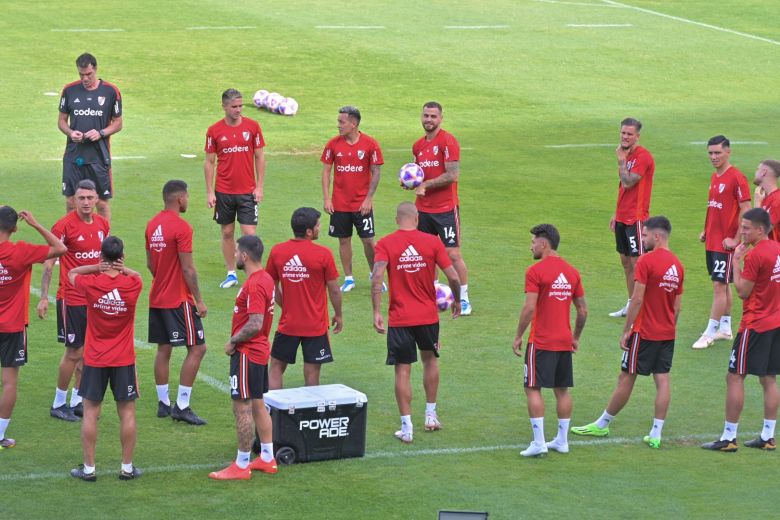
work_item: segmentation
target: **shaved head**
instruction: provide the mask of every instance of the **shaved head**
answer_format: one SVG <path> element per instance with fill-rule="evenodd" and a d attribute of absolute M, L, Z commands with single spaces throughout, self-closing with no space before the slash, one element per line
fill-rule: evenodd
<path fill-rule="evenodd" d="M 397 208 L 396 221 L 400 229 L 414 229 L 417 227 L 418 219 L 418 211 L 413 202 L 406 201 L 399 204 Z"/>

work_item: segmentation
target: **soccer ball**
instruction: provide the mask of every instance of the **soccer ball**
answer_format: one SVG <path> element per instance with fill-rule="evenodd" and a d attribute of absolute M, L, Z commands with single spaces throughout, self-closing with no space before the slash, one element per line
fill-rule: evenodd
<path fill-rule="evenodd" d="M 422 183 L 424 179 L 424 173 L 421 167 L 415 163 L 407 163 L 400 168 L 398 176 L 401 186 L 405 189 L 414 189 Z"/>
<path fill-rule="evenodd" d="M 266 103 L 267 98 L 270 93 L 266 90 L 258 90 L 254 95 L 253 99 L 254 103 L 257 108 L 264 108 Z"/>
<path fill-rule="evenodd" d="M 292 116 L 296 114 L 298 110 L 298 105 L 297 101 L 293 98 L 287 96 L 280 104 L 277 109 L 278 113 L 284 115 L 288 116 Z"/>
<path fill-rule="evenodd" d="M 276 112 L 279 106 L 285 98 L 281 94 L 274 92 L 267 95 L 266 102 L 266 108 L 272 112 Z"/>
<path fill-rule="evenodd" d="M 448 285 L 442 284 L 437 282 L 435 284 L 436 298 L 436 302 L 438 309 L 442 312 L 448 310 L 452 305 L 454 301 L 454 297 L 452 291 Z"/>

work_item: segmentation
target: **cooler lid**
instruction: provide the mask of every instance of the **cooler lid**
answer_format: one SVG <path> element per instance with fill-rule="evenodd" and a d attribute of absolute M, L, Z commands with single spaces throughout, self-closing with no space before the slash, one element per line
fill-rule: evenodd
<path fill-rule="evenodd" d="M 303 408 L 315 408 L 324 405 L 362 404 L 368 402 L 365 394 L 342 384 L 325 385 L 293 388 L 270 391 L 263 395 L 265 403 L 278 409 Z"/>

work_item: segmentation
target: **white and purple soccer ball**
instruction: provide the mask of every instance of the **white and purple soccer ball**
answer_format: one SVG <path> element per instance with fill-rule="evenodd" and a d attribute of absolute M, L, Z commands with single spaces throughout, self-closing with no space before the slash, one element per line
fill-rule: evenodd
<path fill-rule="evenodd" d="M 452 291 L 448 285 L 442 284 L 437 282 L 435 283 L 436 301 L 437 306 L 440 312 L 450 309 L 454 301 L 454 297 Z"/>
<path fill-rule="evenodd" d="M 285 97 L 280 94 L 276 92 L 272 92 L 267 95 L 266 101 L 266 108 L 271 112 L 276 112 L 279 106 L 285 98 Z"/>
<path fill-rule="evenodd" d="M 400 168 L 398 176 L 401 186 L 405 189 L 415 189 L 424 181 L 424 173 L 421 167 L 415 163 L 407 163 Z"/>
<path fill-rule="evenodd" d="M 257 108 L 265 108 L 267 98 L 270 93 L 266 90 L 261 89 L 256 92 L 253 97 L 253 102 Z"/>
<path fill-rule="evenodd" d="M 291 97 L 287 97 L 282 100 L 277 109 L 277 113 L 287 116 L 292 116 L 296 114 L 298 110 L 298 104 L 296 100 Z"/>

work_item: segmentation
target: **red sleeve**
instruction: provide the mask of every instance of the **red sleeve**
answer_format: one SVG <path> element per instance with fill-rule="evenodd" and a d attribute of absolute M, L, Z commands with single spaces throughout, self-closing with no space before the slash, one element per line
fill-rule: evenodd
<path fill-rule="evenodd" d="M 192 253 L 193 249 L 192 242 L 193 235 L 192 228 L 185 223 L 177 231 L 175 237 L 176 242 L 178 251 L 182 253 Z"/>
<path fill-rule="evenodd" d="M 650 157 L 648 153 L 640 153 L 637 157 L 635 162 L 630 172 L 631 173 L 644 177 L 650 169 Z"/>
<path fill-rule="evenodd" d="M 152 231 L 150 229 L 151 221 L 147 226 L 146 230 L 145 231 L 145 247 L 146 251 L 150 251 L 151 249 L 150 244 L 150 240 Z"/>
<path fill-rule="evenodd" d="M 450 162 L 459 161 L 460 157 L 460 149 L 459 144 L 456 139 L 452 135 L 448 134 L 445 141 L 444 158 L 446 162 Z"/>
<path fill-rule="evenodd" d="M 53 234 L 62 241 L 64 242 L 65 234 L 65 227 L 61 220 L 53 225 L 51 229 L 52 234 Z"/>
<path fill-rule="evenodd" d="M 332 254 L 329 250 L 326 250 L 324 255 L 325 263 L 325 280 L 328 281 L 338 279 L 339 275 L 335 262 L 334 258 Z"/>
<path fill-rule="evenodd" d="M 584 296 L 584 287 L 582 283 L 582 280 L 578 273 L 576 284 L 573 291 L 573 297 L 576 298 L 580 298 Z"/>
<path fill-rule="evenodd" d="M 770 216 L 771 223 L 773 227 L 777 226 L 778 222 L 780 222 L 780 197 L 775 196 L 773 199 L 768 212 Z"/>
<path fill-rule="evenodd" d="M 332 139 L 326 145 L 322 153 L 321 158 L 321 163 L 332 165 L 334 161 L 334 156 L 332 146 Z"/>
<path fill-rule="evenodd" d="M 280 278 L 278 271 L 276 268 L 276 264 L 275 260 L 277 255 L 275 254 L 273 248 L 268 257 L 267 263 L 265 267 L 266 272 L 268 273 L 275 282 L 279 282 Z"/>
<path fill-rule="evenodd" d="M 648 269 L 647 265 L 646 256 L 640 256 L 635 268 L 634 280 L 646 286 L 648 281 Z"/>
<path fill-rule="evenodd" d="M 89 288 L 92 287 L 95 276 L 93 275 L 76 275 L 74 279 L 73 287 L 81 294 L 86 296 Z"/>
<path fill-rule="evenodd" d="M 742 273 L 742 278 L 751 282 L 755 282 L 758 277 L 758 273 L 760 266 L 760 262 L 756 253 L 755 255 L 755 250 L 750 250 L 747 254 L 744 261 L 744 265 Z"/>
<path fill-rule="evenodd" d="M 737 184 L 736 182 L 734 197 L 740 202 L 751 201 L 751 194 L 746 177 L 741 173 L 737 175 Z"/>
<path fill-rule="evenodd" d="M 381 149 L 378 142 L 374 141 L 374 148 L 371 154 L 370 159 L 370 165 L 380 165 L 384 164 L 384 161 Z"/>
<path fill-rule="evenodd" d="M 212 133 L 212 129 L 209 128 L 206 135 L 206 141 L 204 149 L 205 153 L 217 153 L 216 140 Z"/>
<path fill-rule="evenodd" d="M 452 266 L 452 262 L 448 255 L 444 246 L 442 242 L 437 238 L 435 238 L 435 261 L 438 266 L 443 270 L 448 268 Z"/>
<path fill-rule="evenodd" d="M 256 133 L 255 138 L 253 141 L 253 149 L 265 148 L 265 144 L 264 137 L 259 123 L 255 122 L 256 129 Z"/>
<path fill-rule="evenodd" d="M 683 293 L 684 270 L 682 264 L 679 264 L 678 266 L 679 280 L 678 289 L 676 293 L 678 295 L 682 295 Z"/>
<path fill-rule="evenodd" d="M 20 256 L 24 259 L 28 266 L 37 263 L 41 263 L 45 261 L 48 255 L 49 249 L 49 245 L 37 245 L 24 242 L 17 242 L 17 248 L 21 248 L 21 252 Z"/>
<path fill-rule="evenodd" d="M 249 289 L 249 293 L 247 296 L 247 314 L 256 314 L 265 315 L 272 301 L 272 295 L 269 295 L 264 287 L 259 283 L 255 283 Z"/>
<path fill-rule="evenodd" d="M 389 255 L 385 245 L 384 239 L 382 239 L 375 245 L 375 262 L 389 262 Z"/>
<path fill-rule="evenodd" d="M 539 293 L 539 283 L 538 276 L 536 272 L 533 268 L 529 268 L 526 272 L 525 281 L 525 293 Z"/>

